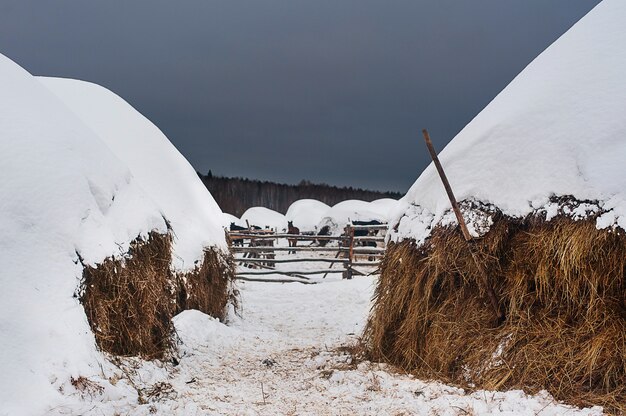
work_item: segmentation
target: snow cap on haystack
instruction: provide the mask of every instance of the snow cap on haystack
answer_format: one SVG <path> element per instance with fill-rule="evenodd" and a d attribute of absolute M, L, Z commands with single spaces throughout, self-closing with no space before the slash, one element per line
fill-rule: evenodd
<path fill-rule="evenodd" d="M 290 205 L 285 215 L 288 221 L 292 221 L 301 231 L 315 231 L 324 214 L 330 209 L 330 206 L 320 201 L 312 199 L 302 199 L 294 202 Z"/>
<path fill-rule="evenodd" d="M 271 209 L 264 207 L 251 207 L 245 211 L 240 220 L 240 223 L 249 223 L 250 226 L 254 226 L 262 228 L 268 227 L 278 231 L 278 232 L 285 231 L 287 227 L 287 220 L 285 215 Z"/>
<path fill-rule="evenodd" d="M 597 217 L 597 228 L 618 227 L 626 229 L 626 86 L 624 79 L 626 68 L 626 2 L 618 0 L 605 0 L 534 60 L 477 116 L 448 144 L 439 156 L 457 199 L 477 201 L 494 206 L 507 216 L 520 217 L 545 211 L 550 219 L 561 208 L 551 203 L 558 197 L 568 196 L 580 201 L 591 201 L 603 214 Z M 411 238 L 423 243 L 436 223 L 456 222 L 449 214 L 450 204 L 432 163 L 416 181 L 402 201 L 409 206 L 393 220 L 400 225 L 394 239 Z M 583 215 L 592 206 L 583 206 L 571 215 Z"/>
<path fill-rule="evenodd" d="M 156 237 L 151 240 L 153 245 L 161 247 L 167 260 L 166 264 L 153 265 L 154 269 L 169 270 L 177 292 L 174 313 L 190 308 L 197 309 L 220 319 L 225 318 L 227 303 L 231 296 L 233 267 L 229 260 L 223 228 L 223 213 L 190 164 L 155 125 L 124 100 L 104 87 L 88 82 L 69 79 L 38 77 L 39 81 L 48 88 L 98 136 L 129 169 L 134 178 L 157 206 L 171 229 L 171 241 L 160 243 Z M 89 282 L 98 281 L 101 285 L 101 293 L 89 293 L 90 288 L 99 288 L 95 283 L 88 285 L 83 301 L 92 326 L 101 330 L 111 324 L 109 333 L 120 334 L 116 327 L 122 316 L 114 316 L 119 308 L 110 308 L 106 316 L 100 312 L 108 289 L 107 281 L 113 282 L 120 277 L 101 272 L 107 267 L 102 267 L 100 272 L 87 268 L 85 277 Z M 136 329 L 112 342 L 113 336 L 102 337 L 96 332 L 101 348 L 113 353 L 126 355 L 139 353 L 149 357 L 162 354 L 167 346 L 159 341 L 146 351 L 137 351 L 137 347 L 148 345 L 149 325 L 138 325 Z M 169 318 L 152 321 L 164 335 L 170 328 Z M 136 344 L 127 342 L 146 326 L 146 337 L 138 338 Z M 151 258 L 149 252 L 136 250 L 137 257 Z M 135 300 L 137 295 L 128 300 L 118 298 L 120 305 Z M 137 304 L 137 309 L 142 309 L 142 305 L 154 302 L 147 300 Z M 141 316 L 142 312 L 133 311 L 130 315 Z M 142 261 L 136 261 L 137 267 L 142 266 Z M 119 270 L 118 266 L 108 268 L 112 270 Z M 157 303 L 159 296 L 152 296 Z M 168 308 L 159 305 L 160 310 Z"/>
<path fill-rule="evenodd" d="M 327 211 L 324 215 L 318 226 L 319 230 L 325 227 L 330 227 L 331 234 L 336 235 L 341 234 L 346 226 L 350 223 L 356 221 L 377 221 L 385 224 L 388 220 L 388 210 L 385 203 L 373 203 L 360 200 L 346 200 L 336 204 Z"/>
<path fill-rule="evenodd" d="M 211 246 L 226 247 L 225 238 L 222 226 L 222 211 L 201 181 L 192 166 L 155 125 L 123 99 L 104 87 L 88 82 L 70 79 L 39 77 L 37 78 L 87 124 L 130 169 L 133 176 L 159 207 L 173 229 L 175 236 L 173 243 L 173 268 L 177 271 L 190 271 L 203 259 L 203 248 Z"/>

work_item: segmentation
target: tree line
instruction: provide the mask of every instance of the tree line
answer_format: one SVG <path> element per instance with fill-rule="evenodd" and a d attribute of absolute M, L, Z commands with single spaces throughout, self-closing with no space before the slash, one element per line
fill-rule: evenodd
<path fill-rule="evenodd" d="M 296 185 L 283 184 L 267 181 L 253 180 L 245 178 L 232 178 L 213 175 L 210 170 L 207 175 L 198 174 L 202 181 L 215 199 L 223 211 L 239 217 L 250 207 L 261 206 L 269 208 L 284 214 L 294 201 L 302 199 L 315 199 L 323 202 L 331 206 L 339 202 L 349 199 L 358 199 L 366 201 L 371 201 L 382 198 L 390 198 L 397 199 L 403 196 L 397 192 L 382 192 L 350 187 L 340 187 L 323 184 L 315 184 L 305 180 Z"/>

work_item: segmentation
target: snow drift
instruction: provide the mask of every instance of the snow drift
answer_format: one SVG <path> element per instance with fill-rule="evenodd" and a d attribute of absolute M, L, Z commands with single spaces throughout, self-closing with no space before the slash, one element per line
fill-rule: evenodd
<path fill-rule="evenodd" d="M 622 79 L 626 68 L 626 2 L 605 0 L 532 62 L 442 151 L 440 158 L 473 236 L 482 237 L 469 246 L 463 239 L 434 165 L 427 168 L 400 203 L 390 227 L 392 243 L 388 246 L 366 335 L 371 354 L 425 377 L 436 377 L 479 388 L 522 388 L 533 391 L 546 389 L 557 398 L 579 404 L 601 404 L 616 412 L 626 412 L 626 322 L 623 299 L 626 288 L 626 122 L 626 85 Z M 499 320 L 486 299 L 490 290 L 496 295 L 497 308 L 505 317 Z"/>

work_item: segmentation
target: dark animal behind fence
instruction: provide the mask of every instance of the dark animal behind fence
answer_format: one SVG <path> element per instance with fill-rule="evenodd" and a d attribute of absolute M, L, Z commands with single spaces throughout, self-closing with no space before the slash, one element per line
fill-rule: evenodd
<path fill-rule="evenodd" d="M 355 229 L 354 232 L 354 236 L 358 237 L 377 236 L 379 230 Z M 352 225 L 357 226 L 365 226 L 378 225 L 382 225 L 382 222 L 374 220 L 369 221 L 352 221 Z M 364 241 L 358 245 L 369 247 L 376 247 L 377 245 L 375 241 Z"/>
<path fill-rule="evenodd" d="M 300 234 L 300 230 L 299 228 L 294 226 L 292 221 L 288 221 L 288 234 L 298 235 Z M 288 239 L 289 245 L 289 247 L 296 247 L 297 245 L 297 239 Z M 290 251 L 287 253 L 291 254 L 295 254 L 297 252 L 295 251 Z"/>
<path fill-rule="evenodd" d="M 239 226 L 237 225 L 233 222 L 231 222 L 230 227 L 230 231 L 244 231 L 248 229 L 245 227 Z M 232 240 L 232 244 L 236 246 L 243 246 L 244 242 L 244 239 L 240 238 L 239 238 Z"/>
<path fill-rule="evenodd" d="M 324 225 L 317 234 L 319 236 L 329 236 L 330 234 L 330 226 L 326 225 Z M 325 247 L 329 241 L 324 239 L 319 239 L 321 240 L 316 240 L 316 244 L 321 247 Z"/>

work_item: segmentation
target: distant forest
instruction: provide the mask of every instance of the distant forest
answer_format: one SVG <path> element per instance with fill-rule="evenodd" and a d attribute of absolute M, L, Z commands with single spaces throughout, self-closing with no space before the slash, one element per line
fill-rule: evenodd
<path fill-rule="evenodd" d="M 207 175 L 198 174 L 223 211 L 239 217 L 250 207 L 261 206 L 269 208 L 284 214 L 293 202 L 300 199 L 316 199 L 331 206 L 346 199 L 358 199 L 368 201 L 384 198 L 400 198 L 402 194 L 395 192 L 383 192 L 366 190 L 349 187 L 338 187 L 325 184 L 314 184 L 305 180 L 296 185 L 281 184 L 267 181 L 252 180 L 243 178 L 230 178 L 213 175 L 210 170 Z"/>

